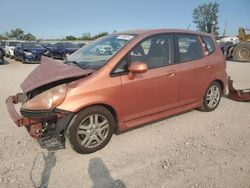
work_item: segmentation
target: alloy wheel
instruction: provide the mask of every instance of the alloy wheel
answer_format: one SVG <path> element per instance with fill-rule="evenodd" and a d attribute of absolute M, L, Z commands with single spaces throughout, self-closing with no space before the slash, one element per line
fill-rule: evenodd
<path fill-rule="evenodd" d="M 92 114 L 88 116 L 82 121 L 78 127 L 77 132 L 77 139 L 79 143 L 80 144 L 85 147 L 88 148 L 93 148 L 97 147 L 103 143 L 107 137 L 109 132 L 109 123 L 107 119 L 107 118 L 100 114 Z"/>
<path fill-rule="evenodd" d="M 218 103 L 220 99 L 220 88 L 216 85 L 212 85 L 208 90 L 206 96 L 206 102 L 208 107 L 210 108 L 214 108 Z"/>

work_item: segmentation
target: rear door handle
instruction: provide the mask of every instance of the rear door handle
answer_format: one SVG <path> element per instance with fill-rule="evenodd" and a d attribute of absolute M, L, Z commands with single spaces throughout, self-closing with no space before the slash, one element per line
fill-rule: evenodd
<path fill-rule="evenodd" d="M 164 74 L 168 77 L 174 77 L 175 75 L 175 73 L 166 73 Z"/>
<path fill-rule="evenodd" d="M 211 68 L 211 66 L 209 65 L 201 67 L 198 68 L 196 68 L 194 69 L 198 71 L 207 70 Z"/>
<path fill-rule="evenodd" d="M 204 68 L 206 69 L 210 69 L 211 67 L 212 66 L 208 65 Z"/>

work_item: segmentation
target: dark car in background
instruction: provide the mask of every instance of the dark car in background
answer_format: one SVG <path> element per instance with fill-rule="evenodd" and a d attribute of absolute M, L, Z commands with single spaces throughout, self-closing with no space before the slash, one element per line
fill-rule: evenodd
<path fill-rule="evenodd" d="M 2 47 L 2 44 L 0 42 L 0 64 L 3 64 L 4 62 L 4 51 Z"/>
<path fill-rule="evenodd" d="M 47 50 L 43 55 L 46 56 L 50 57 L 50 51 L 53 44 L 46 42 L 40 42 L 39 44 Z"/>
<path fill-rule="evenodd" d="M 73 53 L 79 49 L 80 49 L 80 45 L 76 43 L 66 42 L 59 42 L 55 44 L 50 47 L 50 52 L 49 50 L 48 56 L 52 57 L 53 58 L 65 59 L 64 60 L 68 57 L 66 56 L 69 55 Z"/>
<path fill-rule="evenodd" d="M 48 50 L 46 49 L 40 45 L 36 42 L 18 42 L 18 43 L 15 49 L 14 50 L 14 55 L 16 60 L 20 60 L 21 61 L 24 63 L 39 63 L 42 55 Z"/>
<path fill-rule="evenodd" d="M 0 41 L 0 45 L 4 55 L 5 57 L 5 50 L 4 50 L 6 45 L 6 41 Z"/>

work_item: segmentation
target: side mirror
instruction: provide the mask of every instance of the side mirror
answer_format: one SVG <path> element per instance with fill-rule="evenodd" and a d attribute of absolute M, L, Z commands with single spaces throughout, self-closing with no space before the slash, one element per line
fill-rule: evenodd
<path fill-rule="evenodd" d="M 129 79 L 133 79 L 135 76 L 135 74 L 141 73 L 145 73 L 148 69 L 147 65 L 145 63 L 141 62 L 134 62 L 129 66 L 128 71 L 129 69 L 129 73 L 128 75 Z"/>

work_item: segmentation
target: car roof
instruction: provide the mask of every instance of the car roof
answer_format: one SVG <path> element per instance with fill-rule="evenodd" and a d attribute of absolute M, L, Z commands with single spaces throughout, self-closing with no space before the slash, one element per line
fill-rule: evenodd
<path fill-rule="evenodd" d="M 211 36 L 211 34 L 202 32 L 194 31 L 190 30 L 178 29 L 141 29 L 137 30 L 133 30 L 125 31 L 118 34 L 123 34 L 140 35 L 149 35 L 153 34 L 168 33 L 180 33 L 197 34 L 202 35 Z"/>

